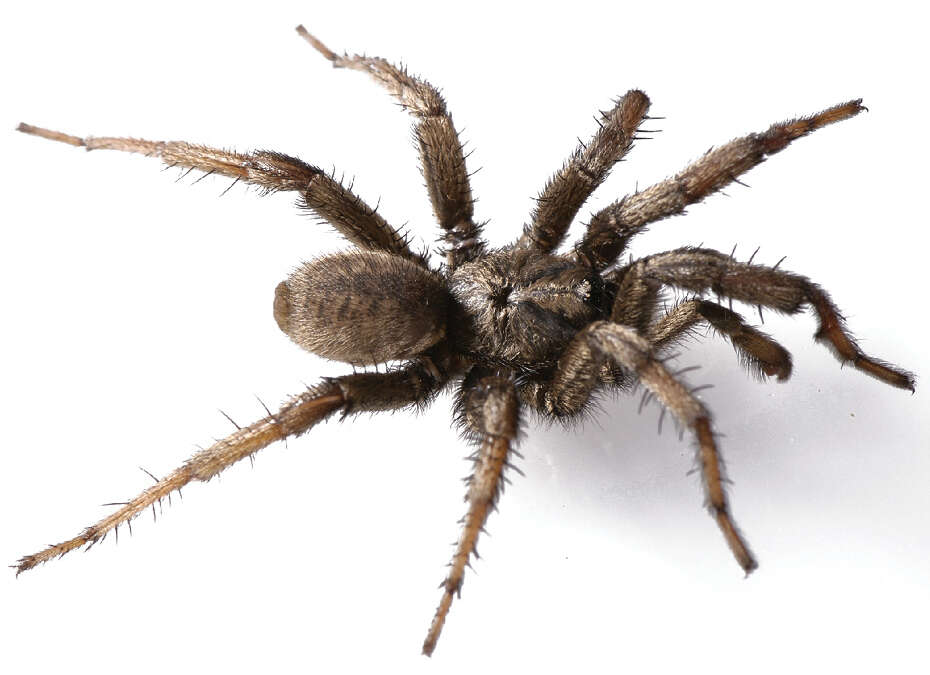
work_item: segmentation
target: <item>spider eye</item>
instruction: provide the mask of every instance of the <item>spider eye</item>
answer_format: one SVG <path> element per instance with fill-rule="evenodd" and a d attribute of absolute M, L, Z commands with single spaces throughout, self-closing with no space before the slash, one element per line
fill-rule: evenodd
<path fill-rule="evenodd" d="M 429 271 L 402 257 L 382 252 L 361 251 L 331 255 L 304 264 L 275 289 L 274 315 L 280 329 L 300 346 L 320 356 L 359 365 L 368 365 L 414 357 L 440 341 L 445 335 L 449 296 L 440 279 Z"/>

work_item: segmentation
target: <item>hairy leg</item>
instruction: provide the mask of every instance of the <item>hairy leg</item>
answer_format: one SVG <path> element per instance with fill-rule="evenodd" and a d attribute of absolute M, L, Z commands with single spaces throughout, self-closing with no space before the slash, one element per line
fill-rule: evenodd
<path fill-rule="evenodd" d="M 336 67 L 352 69 L 367 73 L 390 92 L 416 119 L 414 134 L 419 148 L 423 173 L 435 216 L 444 233 L 447 248 L 447 264 L 452 268 L 477 256 L 485 248 L 480 236 L 481 226 L 473 222 L 474 204 L 462 146 L 444 100 L 437 89 L 425 81 L 409 75 L 404 68 L 395 66 L 382 58 L 334 53 L 302 26 L 298 26 L 296 31 Z"/>
<path fill-rule="evenodd" d="M 409 249 L 406 238 L 347 188 L 320 169 L 295 158 L 273 151 L 256 151 L 244 154 L 180 141 L 156 141 L 119 137 L 79 137 L 20 123 L 18 131 L 92 150 L 105 149 L 141 154 L 159 158 L 168 165 L 192 169 L 233 178 L 257 186 L 266 192 L 291 191 L 301 192 L 300 204 L 330 224 L 351 242 L 364 249 L 385 251 L 399 255 L 425 266 L 425 261 Z"/>
<path fill-rule="evenodd" d="M 723 470 L 711 425 L 710 414 L 699 400 L 671 374 L 653 354 L 650 342 L 630 328 L 606 321 L 591 324 L 577 335 L 563 353 L 551 382 L 533 392 L 524 389 L 523 396 L 535 392 L 535 399 L 530 402 L 543 412 L 560 417 L 576 415 L 583 410 L 598 382 L 598 375 L 604 363 L 613 362 L 635 376 L 676 418 L 680 424 L 695 435 L 698 445 L 698 459 L 709 509 L 722 532 L 736 560 L 748 575 L 758 564 L 733 522 L 724 488 Z"/>
<path fill-rule="evenodd" d="M 617 291 L 609 320 L 635 329 L 639 333 L 645 335 L 655 319 L 661 300 L 661 283 L 643 274 L 643 265 L 638 262 L 612 272 L 608 280 L 617 284 Z"/>
<path fill-rule="evenodd" d="M 431 360 L 386 373 L 364 373 L 329 379 L 288 400 L 278 411 L 246 427 L 239 428 L 232 434 L 195 454 L 182 465 L 125 504 L 113 514 L 86 528 L 76 537 L 20 559 L 15 566 L 18 574 L 82 546 L 91 545 L 103 540 L 109 532 L 130 521 L 157 502 L 194 481 L 208 481 L 226 468 L 277 441 L 300 435 L 339 410 L 345 415 L 356 412 L 390 410 L 412 405 L 423 405 L 448 379 Z"/>
<path fill-rule="evenodd" d="M 831 348 L 842 364 L 849 363 L 856 368 L 892 386 L 914 391 L 915 379 L 913 374 L 863 353 L 847 328 L 841 314 L 825 291 L 805 277 L 771 267 L 738 262 L 727 255 L 714 250 L 697 248 L 683 248 L 642 258 L 646 275 L 664 284 L 675 286 L 697 293 L 711 291 L 719 295 L 757 305 L 766 306 L 788 314 L 795 314 L 808 305 L 812 307 L 818 318 L 819 326 L 815 339 Z"/>
<path fill-rule="evenodd" d="M 460 595 L 465 569 L 472 554 L 477 557 L 476 544 L 480 533 L 502 490 L 504 469 L 509 465 L 509 456 L 518 431 L 519 419 L 519 407 L 513 383 L 502 377 L 488 376 L 480 378 L 468 378 L 461 392 L 459 413 L 469 435 L 479 447 L 473 455 L 474 469 L 467 482 L 468 488 L 465 497 L 468 507 L 462 522 L 462 533 L 456 544 L 448 574 L 441 585 L 443 593 L 422 648 L 424 654 L 432 655 L 454 597 Z"/>
<path fill-rule="evenodd" d="M 694 299 L 679 303 L 644 333 L 658 353 L 689 333 L 697 325 L 703 322 L 710 324 L 716 331 L 728 338 L 739 356 L 741 363 L 752 373 L 759 376 L 776 376 L 780 382 L 790 378 L 792 367 L 791 354 L 766 334 L 746 324 L 739 314 L 718 304 L 705 300 Z"/>
<path fill-rule="evenodd" d="M 516 245 L 526 248 L 531 247 L 546 253 L 551 252 L 561 243 L 569 226 L 583 203 L 606 178 L 614 164 L 619 161 L 631 148 L 637 129 L 645 117 L 649 107 L 649 99 L 642 91 L 631 90 L 618 101 L 613 109 L 606 113 L 601 113 L 598 123 L 600 128 L 587 144 L 581 144 L 563 166 L 548 182 L 538 197 L 531 224 L 527 227 Z"/>
<path fill-rule="evenodd" d="M 817 114 L 772 125 L 767 131 L 739 138 L 706 153 L 703 157 L 672 177 L 613 203 L 595 214 L 587 226 L 586 233 L 576 247 L 575 255 L 578 260 L 599 269 L 607 268 L 622 254 L 630 239 L 652 222 L 683 212 L 688 205 L 698 202 L 737 179 L 742 174 L 764 161 L 766 157 L 783 149 L 792 141 L 826 125 L 853 117 L 865 109 L 859 100 L 853 100 L 827 109 Z"/>
<path fill-rule="evenodd" d="M 707 322 L 716 330 L 728 338 L 736 350 L 743 365 L 755 375 L 777 376 L 780 381 L 787 380 L 791 371 L 791 358 L 789 353 L 770 337 L 745 323 L 740 315 L 713 302 L 695 299 L 680 303 L 656 321 L 656 316 L 661 298 L 662 284 L 647 274 L 645 262 L 637 261 L 612 273 L 610 279 L 619 285 L 610 320 L 631 327 L 650 341 L 657 353 L 690 333 L 697 324 Z M 613 372 L 608 382 L 622 382 L 622 373 Z"/>
<path fill-rule="evenodd" d="M 609 276 L 605 275 L 606 280 L 617 287 L 615 298 L 611 310 L 610 321 L 619 324 L 633 328 L 641 335 L 646 335 L 648 330 L 655 320 L 662 300 L 662 284 L 643 275 L 641 265 L 632 264 L 627 266 L 613 270 Z M 612 361 L 608 361 L 603 364 L 599 378 L 600 382 L 622 387 L 631 383 L 634 379 L 631 373 Z"/>

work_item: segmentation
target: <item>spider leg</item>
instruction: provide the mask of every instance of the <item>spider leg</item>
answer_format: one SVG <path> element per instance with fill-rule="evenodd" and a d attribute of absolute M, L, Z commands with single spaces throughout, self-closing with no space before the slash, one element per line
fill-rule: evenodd
<path fill-rule="evenodd" d="M 656 351 L 661 351 L 692 330 L 697 323 L 706 322 L 729 339 L 744 366 L 752 373 L 759 375 L 776 376 L 779 381 L 785 381 L 790 377 L 792 366 L 791 355 L 787 350 L 766 334 L 746 324 L 739 314 L 716 303 L 699 299 L 691 299 L 677 305 L 650 328 L 647 336 Z"/>
<path fill-rule="evenodd" d="M 724 487 L 723 471 L 711 424 L 710 414 L 696 397 L 672 375 L 654 355 L 649 341 L 631 328 L 606 321 L 599 321 L 591 324 L 577 334 L 561 356 L 551 383 L 536 390 L 535 406 L 555 416 L 570 416 L 582 412 L 598 382 L 598 374 L 605 363 L 612 362 L 638 377 L 639 381 L 675 416 L 682 425 L 692 431 L 698 442 L 698 457 L 708 505 L 736 560 L 747 574 L 754 570 L 757 564 L 748 546 L 738 531 L 731 515 Z"/>
<path fill-rule="evenodd" d="M 465 497 L 468 507 L 462 522 L 462 532 L 456 544 L 448 574 L 440 586 L 443 593 L 422 648 L 423 653 L 428 656 L 433 652 L 454 597 L 460 595 L 466 567 L 472 554 L 477 557 L 476 545 L 479 535 L 503 488 L 503 471 L 509 464 L 509 456 L 518 431 L 519 421 L 519 406 L 513 383 L 503 377 L 487 376 L 475 381 L 467 381 L 463 384 L 460 401 L 460 416 L 466 427 L 466 434 L 476 442 L 478 449 L 473 455 L 474 471 L 467 481 L 468 488 Z"/>
<path fill-rule="evenodd" d="M 382 58 L 334 53 L 301 25 L 296 31 L 336 67 L 354 69 L 368 74 L 391 94 L 416 118 L 414 134 L 420 153 L 421 167 L 435 216 L 444 233 L 444 238 L 448 248 L 446 254 L 448 267 L 453 268 L 476 257 L 484 248 L 484 242 L 480 239 L 481 225 L 473 222 L 474 204 L 462 145 L 443 98 L 437 89 L 425 81 L 410 75 L 405 68 L 395 66 Z"/>
<path fill-rule="evenodd" d="M 581 206 L 600 184 L 605 180 L 614 164 L 622 159 L 631 148 L 637 129 L 644 119 L 650 104 L 648 97 L 642 91 L 632 90 L 619 99 L 613 109 L 606 113 L 602 112 L 598 121 L 599 129 L 587 144 L 581 143 L 572 155 L 552 177 L 537 198 L 537 205 L 532 214 L 532 222 L 525 229 L 517 243 L 517 247 L 532 248 L 548 253 L 555 249 L 563 239 L 568 228 Z"/>
<path fill-rule="evenodd" d="M 279 410 L 246 427 L 239 428 L 232 434 L 195 454 L 179 467 L 102 520 L 86 528 L 75 537 L 34 554 L 22 557 L 15 566 L 17 575 L 53 558 L 60 557 L 72 550 L 99 542 L 112 530 L 124 523 L 128 523 L 146 509 L 193 481 L 207 481 L 233 464 L 252 455 L 274 442 L 301 435 L 318 423 L 339 410 L 344 415 L 357 412 L 390 410 L 412 405 L 423 405 L 447 380 L 430 360 L 386 373 L 363 373 L 329 379 L 288 400 Z"/>
<path fill-rule="evenodd" d="M 257 186 L 265 192 L 294 191 L 301 193 L 299 204 L 329 223 L 352 243 L 364 249 L 385 251 L 400 255 L 425 266 L 425 261 L 409 249 L 406 238 L 347 188 L 317 167 L 285 154 L 269 151 L 256 151 L 244 154 L 180 141 L 156 141 L 119 137 L 79 137 L 21 123 L 18 131 L 92 150 L 102 149 L 136 153 L 159 158 L 169 166 L 177 166 L 229 177 Z"/>
<path fill-rule="evenodd" d="M 767 131 L 748 135 L 711 150 L 675 176 L 616 201 L 593 216 L 582 239 L 576 246 L 575 255 L 578 260 L 599 269 L 607 268 L 620 256 L 631 238 L 645 229 L 648 224 L 672 215 L 681 214 L 688 205 L 698 202 L 737 179 L 742 174 L 764 161 L 766 157 L 783 149 L 792 141 L 826 125 L 853 117 L 865 109 L 859 100 L 853 100 L 827 109 L 817 114 L 772 125 Z"/>
<path fill-rule="evenodd" d="M 643 274 L 642 265 L 638 263 L 614 270 L 610 275 L 605 275 L 606 279 L 617 284 L 617 293 L 611 310 L 610 321 L 634 328 L 641 334 L 645 335 L 654 321 L 661 299 L 662 285 L 657 281 Z"/>
<path fill-rule="evenodd" d="M 709 249 L 683 248 L 642 258 L 644 274 L 662 283 L 699 293 L 711 290 L 719 295 L 756 305 L 766 306 L 788 314 L 796 314 L 806 305 L 812 307 L 818 318 L 819 328 L 814 339 L 831 348 L 842 364 L 850 363 L 856 368 L 892 386 L 914 391 L 916 378 L 912 373 L 864 354 L 845 325 L 844 319 L 826 291 L 805 277 L 775 268 L 738 262 L 723 253 Z"/>
<path fill-rule="evenodd" d="M 618 284 L 618 289 L 610 318 L 612 322 L 632 327 L 651 342 L 655 351 L 659 353 L 679 339 L 689 334 L 698 323 L 707 322 L 718 332 L 726 336 L 736 350 L 744 366 L 756 375 L 777 376 L 780 381 L 786 380 L 791 374 L 791 356 L 785 349 L 766 334 L 746 324 L 739 314 L 710 301 L 694 299 L 680 303 L 662 316 L 659 320 L 655 320 L 661 296 L 662 284 L 645 273 L 645 265 L 641 260 L 611 272 L 610 280 Z M 622 381 L 615 372 L 611 381 Z"/>

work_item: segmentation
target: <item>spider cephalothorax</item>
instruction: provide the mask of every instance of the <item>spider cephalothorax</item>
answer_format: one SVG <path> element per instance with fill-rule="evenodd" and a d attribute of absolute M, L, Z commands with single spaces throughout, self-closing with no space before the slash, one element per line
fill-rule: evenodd
<path fill-rule="evenodd" d="M 757 564 L 731 518 L 710 413 L 663 363 L 669 347 L 703 323 L 730 340 L 745 365 L 757 375 L 788 379 L 792 358 L 783 347 L 728 308 L 703 298 L 708 293 L 789 314 L 811 308 L 820 324 L 815 338 L 832 349 L 840 360 L 890 385 L 914 391 L 914 375 L 862 353 L 828 294 L 806 277 L 703 248 L 686 247 L 618 263 L 630 239 L 652 222 L 678 214 L 803 135 L 863 111 L 858 99 L 739 138 L 711 151 L 673 177 L 614 202 L 592 216 L 580 241 L 567 253 L 555 254 L 579 208 L 631 147 L 650 105 L 645 93 L 633 90 L 600 118 L 598 133 L 571 156 L 544 188 L 528 225 L 512 245 L 488 251 L 473 215 L 473 201 L 461 145 L 442 97 L 431 85 L 376 57 L 336 55 L 300 26 L 297 31 L 336 66 L 364 71 L 395 95 L 415 118 L 415 132 L 431 204 L 442 231 L 445 261 L 438 270 L 409 248 L 406 237 L 326 172 L 290 156 L 264 151 L 243 154 L 185 143 L 106 137 L 82 138 L 22 124 L 20 131 L 90 149 L 112 149 L 157 156 L 169 165 L 232 177 L 268 191 L 296 191 L 300 204 L 333 226 L 359 249 L 322 257 L 298 267 L 275 291 L 274 317 L 282 331 L 299 345 L 322 356 L 360 366 L 396 362 L 383 372 L 360 372 L 324 380 L 289 400 L 277 411 L 206 448 L 112 514 L 71 539 L 19 560 L 17 574 L 83 545 L 92 544 L 190 481 L 204 481 L 275 441 L 302 434 L 331 415 L 422 406 L 447 386 L 456 388 L 456 419 L 477 449 L 466 496 L 468 506 L 438 608 L 422 649 L 431 654 L 486 520 L 497 499 L 518 433 L 521 410 L 529 409 L 548 419 L 575 420 L 598 392 L 639 383 L 694 436 L 708 507 L 740 566 L 749 574 Z M 687 292 L 687 299 L 667 309 L 660 300 L 666 287 Z"/>
<path fill-rule="evenodd" d="M 535 373 L 547 366 L 553 365 L 575 334 L 593 320 L 607 315 L 603 306 L 603 281 L 596 273 L 572 260 L 535 251 L 510 248 L 488 253 L 473 261 L 462 264 L 451 273 L 449 283 L 456 302 L 450 336 L 456 350 L 469 355 L 478 362 L 497 363 L 519 372 L 525 370 Z"/>

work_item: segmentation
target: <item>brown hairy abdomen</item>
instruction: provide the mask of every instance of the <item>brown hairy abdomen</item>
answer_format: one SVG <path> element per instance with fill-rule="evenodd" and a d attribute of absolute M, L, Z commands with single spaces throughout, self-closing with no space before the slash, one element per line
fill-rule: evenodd
<path fill-rule="evenodd" d="M 445 335 L 449 297 L 439 278 L 427 270 L 399 256 L 382 252 L 361 251 L 331 255 L 304 264 L 275 289 L 274 316 L 281 330 L 302 347 L 323 357 L 360 365 L 368 365 L 416 356 L 441 340 Z"/>

